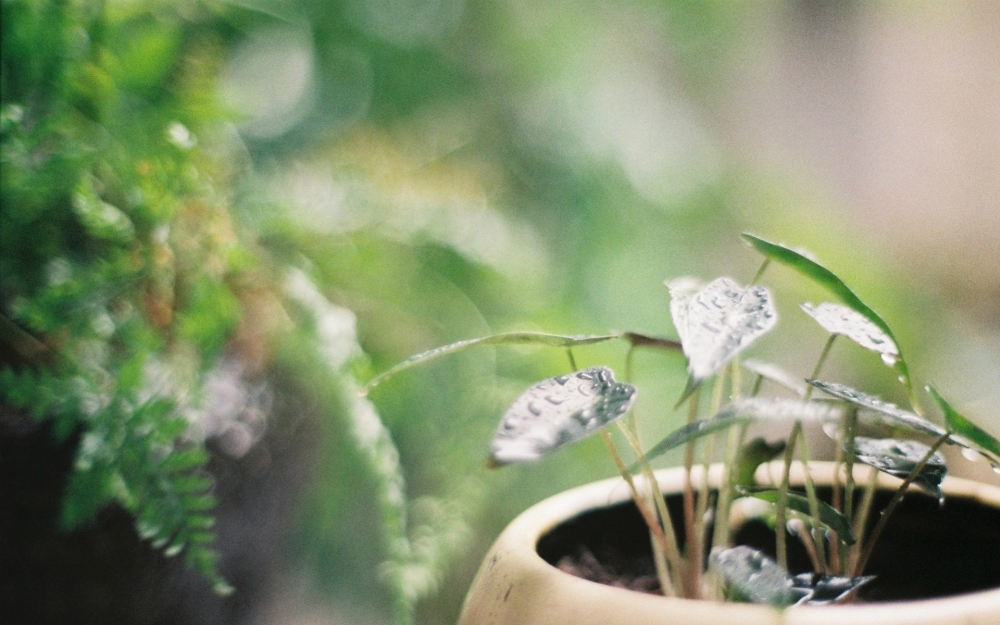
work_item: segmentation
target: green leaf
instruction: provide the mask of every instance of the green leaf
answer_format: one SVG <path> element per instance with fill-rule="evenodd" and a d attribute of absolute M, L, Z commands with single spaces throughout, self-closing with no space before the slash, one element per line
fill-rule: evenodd
<path fill-rule="evenodd" d="M 873 310 L 862 301 L 840 278 L 804 253 L 794 250 L 783 245 L 770 242 L 748 233 L 743 233 L 742 237 L 756 250 L 768 258 L 783 264 L 799 272 L 834 294 L 845 304 L 868 319 L 890 338 L 897 347 L 899 343 L 886 322 Z M 898 359 L 893 365 L 902 378 L 903 383 L 912 397 L 912 385 L 907 366 L 901 352 L 898 352 Z"/>
<path fill-rule="evenodd" d="M 793 375 L 779 366 L 774 364 L 753 359 L 747 359 L 740 363 L 743 368 L 753 373 L 778 384 L 794 392 L 800 396 L 804 396 L 806 392 L 806 386 L 801 378 Z"/>
<path fill-rule="evenodd" d="M 807 379 L 807 383 L 837 398 L 858 406 L 875 412 L 880 419 L 894 427 L 900 427 L 923 434 L 939 437 L 945 434 L 945 430 L 915 414 L 902 409 L 892 403 L 886 402 L 875 396 L 869 395 L 842 384 L 817 380 Z"/>
<path fill-rule="evenodd" d="M 836 532 L 841 540 L 850 546 L 856 542 L 856 537 L 851 528 L 850 522 L 842 513 L 823 501 L 818 501 L 820 522 Z M 804 495 L 791 492 L 787 493 L 787 504 L 788 508 L 807 516 L 811 516 L 811 510 L 808 498 Z M 745 496 L 751 496 L 775 504 L 779 501 L 780 491 L 776 489 L 752 490 L 737 488 L 737 492 Z"/>
<path fill-rule="evenodd" d="M 736 487 L 751 488 L 754 484 L 754 476 L 759 466 L 774 459 L 784 451 L 786 443 L 783 439 L 773 444 L 769 443 L 761 437 L 757 437 L 744 444 L 741 448 L 735 462 L 733 482 Z"/>
<path fill-rule="evenodd" d="M 894 366 L 899 358 L 899 351 L 895 341 L 880 328 L 866 317 L 854 310 L 845 306 L 829 303 L 825 303 L 815 306 L 810 303 L 802 303 L 800 307 L 830 333 L 846 337 L 864 348 L 879 353 L 884 363 L 888 366 Z"/>
<path fill-rule="evenodd" d="M 863 437 L 855 437 L 854 442 L 856 459 L 861 462 L 900 479 L 906 479 L 922 460 L 930 450 L 929 446 L 913 441 L 894 439 L 878 439 Z M 923 487 L 938 499 L 942 497 L 940 485 L 947 472 L 944 456 L 935 452 L 912 482 Z"/>
<path fill-rule="evenodd" d="M 569 347 L 587 345 L 620 338 L 619 334 L 611 335 L 569 336 L 535 332 L 510 332 L 457 342 L 429 350 L 413 356 L 396 365 L 369 381 L 361 391 L 366 394 L 379 384 L 399 373 L 416 365 L 421 364 L 445 355 L 455 353 L 472 347 L 490 345 L 512 345 L 535 344 L 562 347 Z"/>
<path fill-rule="evenodd" d="M 642 463 L 650 461 L 677 447 L 723 429 L 739 424 L 749 423 L 752 419 L 747 416 L 738 417 L 728 416 L 714 418 L 695 421 L 672 432 L 654 446 L 641 458 L 628 468 L 629 472 L 635 472 Z"/>
<path fill-rule="evenodd" d="M 505 412 L 491 443 L 491 463 L 496 466 L 537 460 L 555 449 L 588 436 L 626 413 L 635 399 L 635 388 L 630 385 L 616 382 L 610 368 L 597 366 L 574 373 L 546 379 L 530 387 Z"/>
<path fill-rule="evenodd" d="M 839 419 L 842 409 L 828 402 L 805 402 L 797 400 L 774 398 L 746 398 L 726 405 L 712 418 L 695 421 L 672 432 L 654 446 L 638 461 L 630 468 L 631 472 L 644 461 L 648 462 L 679 446 L 734 425 L 750 423 L 757 420 L 776 419 L 827 420 Z"/>
<path fill-rule="evenodd" d="M 953 435 L 948 440 L 978 452 L 989 460 L 995 469 L 1000 465 L 1000 441 L 956 411 L 939 393 L 932 385 L 928 385 L 926 388 L 943 413 L 948 430 Z"/>
<path fill-rule="evenodd" d="M 808 591 L 794 588 L 792 579 L 782 567 L 761 552 L 748 546 L 738 546 L 727 549 L 715 548 L 710 557 L 711 566 L 720 573 L 725 582 L 727 598 L 737 601 L 785 607 L 795 603 L 808 594 Z"/>
<path fill-rule="evenodd" d="M 690 283 L 686 281 L 675 281 L 668 284 L 672 296 L 671 313 L 684 353 L 688 360 L 688 371 L 695 384 L 713 376 L 730 360 L 755 340 L 773 328 L 778 318 L 770 294 L 763 286 L 743 287 L 729 278 L 719 278 L 696 292 L 692 292 Z"/>

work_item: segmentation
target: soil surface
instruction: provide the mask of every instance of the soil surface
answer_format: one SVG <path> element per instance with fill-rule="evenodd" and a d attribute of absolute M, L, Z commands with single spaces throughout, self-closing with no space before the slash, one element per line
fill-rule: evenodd
<path fill-rule="evenodd" d="M 1000 510 L 961 498 L 948 498 L 942 507 L 934 498 L 912 491 L 896 510 L 874 552 L 865 573 L 876 575 L 876 579 L 862 589 L 858 600 L 872 602 L 935 598 L 996 588 L 1000 588 Z M 568 573 L 599 583 L 650 593 L 660 593 L 651 553 L 648 532 L 633 504 L 628 503 L 583 514 L 559 526 L 539 541 L 538 552 L 549 563 Z M 762 521 L 749 521 L 735 533 L 735 542 L 757 548 L 774 557 L 774 532 Z M 810 570 L 808 555 L 797 539 L 789 535 L 789 567 L 794 574 Z M 666 498 L 680 542 L 684 539 L 680 496 Z M 891 493 L 879 493 L 870 520 L 869 533 Z"/>

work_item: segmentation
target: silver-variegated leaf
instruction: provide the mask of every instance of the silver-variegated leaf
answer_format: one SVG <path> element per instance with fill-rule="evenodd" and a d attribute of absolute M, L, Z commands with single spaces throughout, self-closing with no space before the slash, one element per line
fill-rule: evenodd
<path fill-rule="evenodd" d="M 516 399 L 504 414 L 491 443 L 491 461 L 496 465 L 535 461 L 553 450 L 588 436 L 626 413 L 634 400 L 636 392 L 634 386 L 616 382 L 612 370 L 598 365 L 575 373 L 545 379 L 532 386 Z"/>
<path fill-rule="evenodd" d="M 899 359 L 900 355 L 898 347 L 893 339 L 868 318 L 856 311 L 846 306 L 832 303 L 823 303 L 816 306 L 810 303 L 802 303 L 801 308 L 831 334 L 845 336 L 862 347 L 879 353 L 883 361 L 887 366 L 894 366 Z"/>
<path fill-rule="evenodd" d="M 727 595 L 731 600 L 784 607 L 794 604 L 809 594 L 809 590 L 794 588 L 792 579 L 782 567 L 761 552 L 748 546 L 737 546 L 729 549 L 715 548 L 710 557 L 711 566 L 722 576 Z"/>
<path fill-rule="evenodd" d="M 892 403 L 883 401 L 879 398 L 838 383 L 807 379 L 807 383 L 837 398 L 873 412 L 878 420 L 882 421 L 893 427 L 902 427 L 909 430 L 927 435 L 940 437 L 946 433 L 944 429 L 930 422 L 911 412 L 902 409 Z"/>
<path fill-rule="evenodd" d="M 689 282 L 673 282 L 669 284 L 672 298 L 671 314 L 688 361 L 688 372 L 696 384 L 716 374 L 731 359 L 774 326 L 777 316 L 770 293 L 766 288 L 759 286 L 743 287 L 729 278 L 719 278 L 694 293 Z"/>
<path fill-rule="evenodd" d="M 895 477 L 904 479 L 915 469 L 930 450 L 929 446 L 914 441 L 894 439 L 877 439 L 857 436 L 854 440 L 854 452 L 857 460 Z M 944 457 L 935 451 L 912 482 L 922 487 L 938 498 L 942 497 L 940 485 L 947 473 L 947 469 Z"/>

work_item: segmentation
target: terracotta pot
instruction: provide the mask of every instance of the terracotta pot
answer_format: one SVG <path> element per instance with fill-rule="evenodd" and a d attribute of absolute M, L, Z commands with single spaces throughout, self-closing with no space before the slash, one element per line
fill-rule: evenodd
<path fill-rule="evenodd" d="M 1000 587 L 941 598 L 829 606 L 790 607 L 782 611 L 768 606 L 671 598 L 627 590 L 593 582 L 565 573 L 540 557 L 536 548 L 543 536 L 577 515 L 630 500 L 628 492 L 621 479 L 611 479 L 569 490 L 537 504 L 517 517 L 503 532 L 485 558 L 466 598 L 458 625 L 612 625 L 618 623 L 630 625 L 718 625 L 736 622 L 740 625 L 947 625 L 1000 625 Z M 1000 487 L 949 477 L 942 483 L 948 501 L 963 500 L 981 504 L 1000 511 Z M 662 491 L 668 496 L 682 491 L 683 469 L 671 469 L 656 473 Z M 815 463 L 813 473 L 817 485 L 830 484 L 834 472 L 830 463 Z M 891 488 L 900 481 L 880 474 L 880 487 Z M 867 479 L 867 467 L 857 467 L 856 478 L 860 485 Z M 773 466 L 763 466 L 757 476 L 767 483 L 768 470 L 776 472 Z M 709 484 L 717 483 L 720 467 L 712 467 Z M 792 484 L 801 484 L 801 472 L 796 468 L 792 474 Z M 984 560 L 998 560 L 1000 553 L 980 553 Z M 905 512 L 902 505 L 893 518 Z M 910 494 L 906 501 L 923 496 Z"/>

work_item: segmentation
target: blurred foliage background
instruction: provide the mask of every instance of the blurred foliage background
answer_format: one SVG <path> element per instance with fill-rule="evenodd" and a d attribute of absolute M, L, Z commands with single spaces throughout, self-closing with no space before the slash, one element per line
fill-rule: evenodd
<path fill-rule="evenodd" d="M 684 275 L 750 279 L 759 261 L 737 238 L 743 230 L 811 249 L 893 325 L 918 380 L 933 380 L 993 432 L 1000 430 L 1000 132 L 995 39 L 1000 13 L 993 2 L 842 3 L 813 0 L 751 3 L 675 0 L 536 2 L 485 0 L 182 0 L 4 0 L 0 89 L 0 230 L 2 503 L 0 613 L 22 622 L 247 623 L 453 623 L 482 553 L 516 512 L 552 493 L 615 472 L 601 445 L 587 441 L 533 466 L 485 470 L 486 446 L 502 409 L 529 383 L 567 368 L 562 351 L 523 347 L 475 350 L 400 375 L 361 398 L 359 385 L 411 354 L 455 340 L 515 329 L 577 334 L 630 330 L 673 337 L 663 279 Z M 809 370 L 825 339 L 796 305 L 823 296 L 784 271 L 771 271 L 784 326 L 754 351 L 797 371 Z M 635 359 L 641 427 L 650 440 L 684 420 L 669 409 L 683 385 L 683 363 L 674 355 L 640 351 Z M 841 348 L 828 376 L 905 399 L 876 357 Z M 626 347 L 604 344 L 577 351 L 579 365 L 606 364 L 621 371 Z M 958 457 L 953 473 L 982 472 Z"/>

